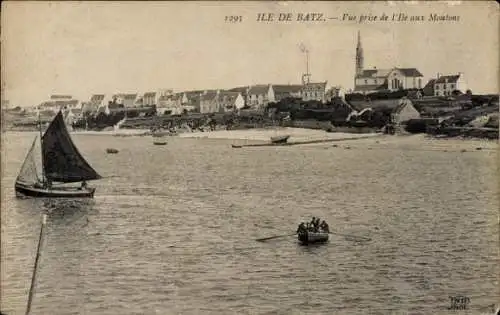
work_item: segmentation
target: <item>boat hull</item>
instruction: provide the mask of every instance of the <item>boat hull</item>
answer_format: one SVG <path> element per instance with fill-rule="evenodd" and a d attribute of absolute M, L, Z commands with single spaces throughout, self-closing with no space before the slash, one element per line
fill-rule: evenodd
<path fill-rule="evenodd" d="M 298 239 L 301 244 L 308 245 L 306 244 L 322 243 L 327 242 L 329 238 L 329 234 L 324 232 L 319 232 L 303 231 L 298 234 Z"/>
<path fill-rule="evenodd" d="M 165 145 L 168 143 L 166 142 L 153 142 L 154 145 Z"/>
<path fill-rule="evenodd" d="M 47 198 L 93 198 L 95 190 L 95 188 L 80 189 L 74 188 L 60 188 L 50 189 L 39 188 L 29 185 L 17 183 L 15 185 L 16 196 L 19 197 Z"/>
<path fill-rule="evenodd" d="M 284 136 L 279 136 L 271 137 L 271 142 L 275 144 L 282 144 L 286 143 L 290 136 L 291 135 L 286 135 Z"/>

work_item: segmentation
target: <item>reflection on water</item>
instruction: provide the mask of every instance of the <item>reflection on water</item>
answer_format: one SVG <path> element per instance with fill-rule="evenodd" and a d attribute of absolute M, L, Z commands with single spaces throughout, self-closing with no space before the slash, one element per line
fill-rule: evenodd
<path fill-rule="evenodd" d="M 75 136 L 75 142 L 94 167 L 107 178 L 92 183 L 97 189 L 94 199 L 84 201 L 16 199 L 12 186 L 25 153 L 32 140 L 31 135 L 17 134 L 11 136 L 3 161 L 2 206 L 1 309 L 9 314 L 24 314 L 42 213 L 49 213 L 32 314 L 294 314 L 347 314 L 362 313 L 385 314 L 400 310 L 412 313 L 430 314 L 445 312 L 451 295 L 467 295 L 473 312 L 486 311 L 496 300 L 498 294 L 496 249 L 498 245 L 498 203 L 494 151 L 448 152 L 431 148 L 422 148 L 421 144 L 407 144 L 405 149 L 366 148 L 358 142 L 350 150 L 321 146 L 231 149 L 230 142 L 172 138 L 167 146 L 154 146 L 145 138 L 121 138 L 102 136 Z M 346 235 L 331 235 L 328 243 L 318 246 L 299 246 L 295 235 L 257 243 L 256 238 L 292 233 L 300 221 L 309 220 L 312 215 L 328 220 L 331 231 Z M 118 148 L 119 154 L 105 154 L 106 147 Z M 369 237 L 370 241 L 361 241 L 349 235 Z"/>

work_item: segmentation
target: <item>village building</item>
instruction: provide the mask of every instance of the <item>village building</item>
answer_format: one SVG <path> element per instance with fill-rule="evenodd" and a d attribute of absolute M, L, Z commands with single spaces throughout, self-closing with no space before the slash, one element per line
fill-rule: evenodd
<path fill-rule="evenodd" d="M 329 102 L 333 100 L 338 98 L 342 98 L 344 96 L 343 93 L 343 92 L 340 86 L 336 86 L 329 88 L 325 93 L 325 98 L 327 102 Z"/>
<path fill-rule="evenodd" d="M 52 111 L 55 115 L 59 110 L 74 109 L 82 107 L 78 100 L 74 99 L 69 95 L 51 95 L 49 100 L 43 102 L 34 108 L 34 112 L 37 113 L 41 111 Z"/>
<path fill-rule="evenodd" d="M 156 107 L 157 115 L 163 115 L 170 114 L 177 115 L 182 113 L 183 109 L 182 105 L 182 101 L 183 93 L 178 93 L 174 94 L 172 93 L 168 94 L 166 93 L 158 97 L 158 103 Z"/>
<path fill-rule="evenodd" d="M 368 93 L 380 91 L 395 91 L 403 89 L 423 89 L 423 74 L 415 68 L 401 68 L 397 67 L 389 69 L 378 69 L 375 67 L 372 69 L 364 69 L 364 52 L 362 47 L 360 34 L 358 31 L 358 40 L 356 50 L 354 89 L 353 93 Z"/>
<path fill-rule="evenodd" d="M 105 104 L 106 100 L 105 99 L 105 94 L 93 94 L 90 99 L 90 103 L 92 106 L 97 108 Z"/>
<path fill-rule="evenodd" d="M 467 87 L 463 73 L 459 72 L 458 74 L 454 75 L 441 75 L 438 73 L 437 77 L 433 83 L 433 90 L 435 96 L 448 96 L 452 95 L 453 91 L 457 90 L 465 94 L 467 90 Z"/>
<path fill-rule="evenodd" d="M 240 92 L 226 91 L 220 91 L 219 93 L 217 103 L 218 101 L 218 107 L 219 111 L 228 112 L 235 112 L 241 109 L 245 106 L 245 101 L 243 97 Z"/>
<path fill-rule="evenodd" d="M 403 124 L 412 119 L 420 119 L 420 114 L 414 106 L 411 100 L 406 97 L 404 97 L 399 101 L 399 105 L 392 111 L 391 116 L 391 121 L 395 126 L 399 126 Z"/>
<path fill-rule="evenodd" d="M 146 106 L 150 106 L 157 105 L 157 93 L 155 92 L 146 92 L 142 97 L 142 104 L 140 105 Z"/>
<path fill-rule="evenodd" d="M 247 99 L 249 88 L 249 86 L 241 86 L 243 87 L 238 87 L 229 89 L 226 91 L 235 92 L 239 92 L 241 95 L 244 101 L 245 106 L 247 106 Z"/>
<path fill-rule="evenodd" d="M 275 102 L 274 89 L 273 91 L 272 85 L 268 84 L 266 85 L 257 85 L 249 87 L 246 103 L 250 108 L 261 110 L 270 102 Z"/>
<path fill-rule="evenodd" d="M 138 93 L 119 93 L 114 95 L 113 95 L 112 99 L 115 103 L 123 105 L 125 108 L 129 108 L 136 107 L 136 101 L 138 97 Z"/>
<path fill-rule="evenodd" d="M 301 91 L 301 96 L 303 101 L 316 101 L 323 102 L 323 104 L 326 100 L 326 88 L 327 82 L 325 81 L 326 82 L 313 83 L 309 83 L 309 82 L 304 84 Z"/>
<path fill-rule="evenodd" d="M 302 94 L 303 85 L 296 84 L 294 85 L 289 84 L 287 85 L 281 85 L 275 84 L 271 86 L 273 90 L 274 94 L 275 102 L 279 102 L 283 99 L 292 97 L 293 98 L 301 98 Z"/>
<path fill-rule="evenodd" d="M 218 98 L 219 94 L 219 90 L 208 90 L 203 93 L 200 98 L 200 113 L 214 113 L 222 111 L 222 110 L 219 105 Z"/>
<path fill-rule="evenodd" d="M 188 111 L 201 112 L 201 96 L 207 91 L 201 90 L 191 90 L 193 91 L 188 91 L 182 92 L 181 102 L 183 109 L 185 109 Z"/>

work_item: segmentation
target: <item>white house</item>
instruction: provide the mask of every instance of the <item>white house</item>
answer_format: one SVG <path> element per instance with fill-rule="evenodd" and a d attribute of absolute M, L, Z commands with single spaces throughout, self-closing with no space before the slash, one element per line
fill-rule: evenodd
<path fill-rule="evenodd" d="M 262 109 L 270 102 L 275 102 L 274 89 L 273 91 L 272 85 L 268 84 L 269 85 L 260 85 L 250 86 L 247 96 L 247 100 L 246 104 L 250 107 L 257 109 Z"/>
<path fill-rule="evenodd" d="M 369 70 L 363 70 L 355 76 L 355 82 L 354 93 L 369 93 L 383 90 L 396 91 L 402 89 L 421 89 L 424 87 L 423 82 L 423 75 L 415 68 L 404 68 L 378 69 L 374 68 Z"/>
<path fill-rule="evenodd" d="M 467 86 L 464 77 L 463 73 L 460 72 L 456 75 L 443 75 L 443 76 L 438 73 L 437 79 L 434 80 L 433 85 L 434 89 L 433 90 L 435 96 L 445 96 L 450 95 L 454 90 L 458 90 L 465 94 L 467 90 Z"/>

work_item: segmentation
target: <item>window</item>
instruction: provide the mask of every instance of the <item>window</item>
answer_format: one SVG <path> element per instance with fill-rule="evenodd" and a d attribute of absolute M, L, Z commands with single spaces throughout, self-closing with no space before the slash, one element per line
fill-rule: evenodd
<path fill-rule="evenodd" d="M 439 85 L 436 85 L 435 88 L 437 90 L 439 90 Z"/>
<path fill-rule="evenodd" d="M 455 84 L 451 84 L 451 89 L 454 90 L 455 88 Z"/>
<path fill-rule="evenodd" d="M 365 79 L 364 82 L 366 84 L 368 84 L 368 80 Z"/>
<path fill-rule="evenodd" d="M 374 84 L 377 84 L 377 79 L 374 79 Z"/>

